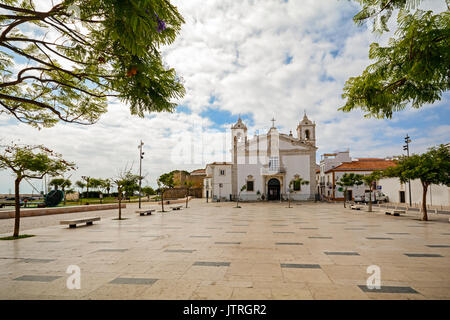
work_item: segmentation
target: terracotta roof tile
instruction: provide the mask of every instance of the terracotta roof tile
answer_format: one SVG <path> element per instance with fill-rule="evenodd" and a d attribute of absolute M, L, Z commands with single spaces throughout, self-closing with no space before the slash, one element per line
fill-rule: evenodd
<path fill-rule="evenodd" d="M 396 165 L 394 161 L 390 160 L 381 159 L 375 158 L 363 158 L 363 160 L 348 162 L 342 164 L 334 168 L 327 171 L 327 172 L 338 171 L 364 171 L 383 170 Z"/>
<path fill-rule="evenodd" d="M 192 170 L 191 174 L 205 174 L 206 170 L 207 169 L 197 169 L 193 171 Z"/>

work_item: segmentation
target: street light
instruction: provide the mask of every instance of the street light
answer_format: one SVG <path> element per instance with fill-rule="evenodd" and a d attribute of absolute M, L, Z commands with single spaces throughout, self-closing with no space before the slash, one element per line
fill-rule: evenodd
<path fill-rule="evenodd" d="M 403 146 L 403 150 L 407 151 L 407 157 L 409 157 L 409 144 L 411 141 L 410 136 L 409 138 L 408 133 L 404 139 L 404 140 L 406 144 Z M 409 203 L 411 207 L 412 205 L 411 192 L 411 188 L 410 179 L 408 179 L 409 193 Z"/>
<path fill-rule="evenodd" d="M 140 159 L 139 158 L 140 163 L 139 170 L 139 209 L 141 209 L 141 191 L 142 173 L 142 158 L 143 160 L 144 153 L 142 150 L 142 148 L 144 144 L 141 139 L 140 144 L 138 147 L 139 151 L 139 155 Z"/>

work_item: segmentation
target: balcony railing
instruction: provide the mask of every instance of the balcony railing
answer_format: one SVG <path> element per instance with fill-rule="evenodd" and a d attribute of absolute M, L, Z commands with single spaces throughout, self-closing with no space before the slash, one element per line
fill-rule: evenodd
<path fill-rule="evenodd" d="M 280 167 L 262 167 L 261 170 L 261 175 L 269 175 L 278 174 L 282 174 L 286 173 L 286 169 L 284 167 L 278 166 Z"/>

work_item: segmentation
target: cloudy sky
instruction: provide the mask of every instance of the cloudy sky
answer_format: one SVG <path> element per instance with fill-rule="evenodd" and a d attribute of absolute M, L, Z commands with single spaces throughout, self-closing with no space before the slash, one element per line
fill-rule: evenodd
<path fill-rule="evenodd" d="M 230 143 L 228 130 L 240 114 L 249 129 L 249 135 L 266 132 L 271 125 L 270 119 L 275 116 L 277 128 L 284 133 L 294 131 L 304 112 L 315 121 L 318 151 L 317 162 L 323 153 L 350 148 L 352 157 L 381 157 L 402 154 L 403 136 L 407 133 L 412 137 L 411 152 L 422 152 L 432 145 L 450 142 L 450 94 L 445 94 L 441 102 L 415 110 L 406 110 L 397 114 L 390 120 L 366 119 L 360 111 L 345 113 L 336 110 L 345 103 L 341 97 L 343 85 L 349 77 L 358 75 L 369 64 L 368 53 L 369 43 L 376 41 L 385 45 L 389 35 L 379 37 L 372 34 L 368 25 L 357 27 L 351 19 L 360 7 L 355 2 L 334 0 L 283 1 L 279 0 L 240 1 L 230 0 L 172 0 L 186 20 L 179 38 L 169 47 L 164 48 L 164 59 L 183 79 L 187 92 L 176 113 L 154 113 L 142 118 L 130 116 L 128 107 L 116 101 L 110 100 L 109 110 L 97 124 L 88 127 L 71 124 L 59 124 L 53 128 L 38 130 L 5 116 L 0 116 L 0 137 L 3 141 L 18 140 L 23 143 L 44 144 L 62 154 L 65 159 L 76 162 L 78 169 L 70 178 L 74 182 L 82 175 L 105 178 L 115 176 L 119 170 L 127 166 L 137 171 L 139 158 L 137 145 L 143 139 L 145 155 L 143 166 L 147 184 L 154 186 L 159 175 L 170 170 L 204 168 L 207 162 L 227 160 Z M 0 194 L 13 190 L 13 180 L 9 172 L 4 171 L 0 173 Z M 427 0 L 421 6 L 439 11 L 445 9 L 445 1 Z M 23 182 L 23 192 L 31 192 L 31 187 Z M 42 182 L 32 182 L 38 190 L 42 190 Z"/>

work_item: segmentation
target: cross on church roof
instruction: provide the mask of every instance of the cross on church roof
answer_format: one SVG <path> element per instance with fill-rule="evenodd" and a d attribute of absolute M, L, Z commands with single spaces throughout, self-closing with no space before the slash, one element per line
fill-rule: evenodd
<path fill-rule="evenodd" d="M 275 128 L 274 124 L 275 120 L 273 116 L 272 120 L 271 120 L 273 124 L 272 123 L 272 128 Z"/>

